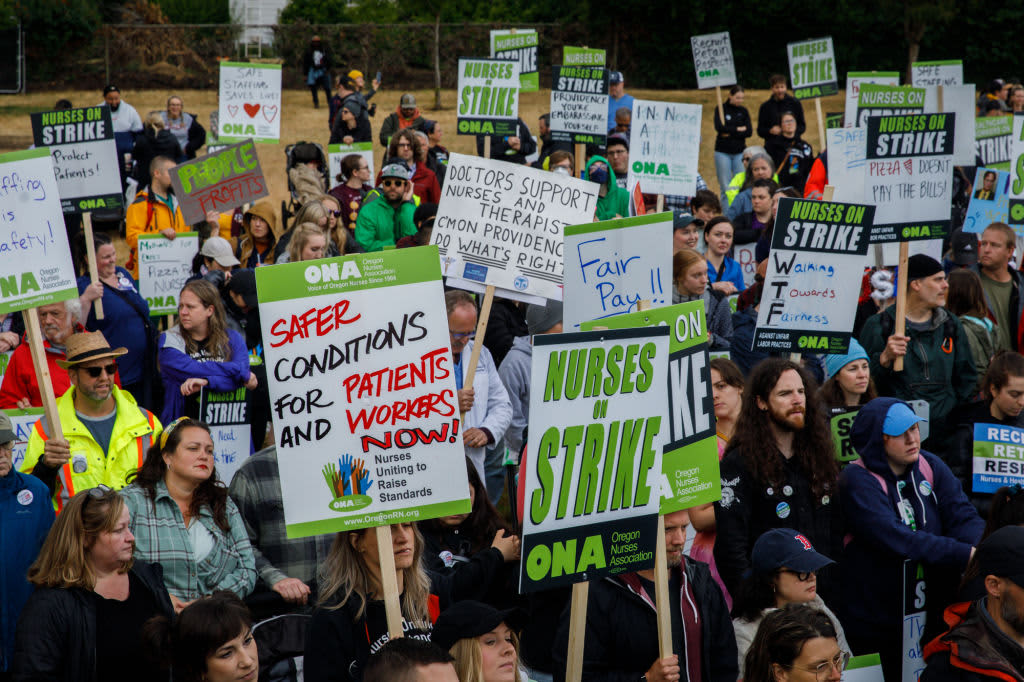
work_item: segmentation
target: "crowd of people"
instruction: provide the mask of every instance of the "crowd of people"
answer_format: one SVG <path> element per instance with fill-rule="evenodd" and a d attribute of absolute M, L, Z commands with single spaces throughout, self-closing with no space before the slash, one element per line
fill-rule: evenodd
<path fill-rule="evenodd" d="M 260 266 L 429 244 L 448 159 L 440 123 L 426 119 L 408 92 L 377 129 L 386 160 L 375 179 L 362 155 L 347 156 L 333 179 L 315 145 L 294 149 L 288 178 L 296 209 L 289 217 L 265 200 L 189 227 L 171 188 L 169 168 L 200 151 L 206 134 L 178 96 L 144 122 L 112 85 L 103 90 L 118 132 L 129 137 L 140 191 L 126 213 L 126 263 L 104 233 L 95 236 L 97 278 L 79 277 L 79 297 L 37 309 L 60 423 L 35 422 L 19 470 L 11 462 L 16 433 L 0 412 L 0 577 L 3 600 L 0 672 L 13 680 L 253 680 L 301 655 L 305 680 L 562 681 L 570 651 L 568 588 L 519 596 L 520 529 L 505 490 L 516 488 L 515 460 L 528 444 L 532 336 L 562 333 L 562 305 L 495 300 L 484 338 L 475 339 L 480 303 L 465 290 L 446 290 L 445 300 L 472 504 L 471 513 L 390 527 L 405 638 L 390 638 L 376 528 L 298 539 L 286 534 L 254 272 Z M 770 78 L 771 95 L 752 118 L 738 84 L 715 114 L 714 160 L 720 195 L 699 181 L 693 197 L 665 197 L 673 222 L 673 303 L 700 301 L 705 309 L 722 499 L 664 516 L 673 654 L 659 652 L 654 570 L 615 575 L 590 585 L 582 648 L 584 680 L 838 681 L 851 656 L 878 653 L 887 680 L 902 678 L 905 571 L 924 577 L 926 619 L 921 642 L 925 680 L 1024 679 L 1024 499 L 1019 484 L 984 493 L 973 485 L 974 425 L 1024 426 L 1024 297 L 1014 229 L 995 221 L 978 236 L 955 230 L 940 260 L 915 254 L 902 272 L 882 266 L 865 269 L 848 353 L 797 357 L 765 352 L 752 344 L 777 208 L 781 197 L 820 198 L 825 163 L 804 140 L 804 112 L 781 75 Z M 522 119 L 516 135 L 491 140 L 490 157 L 598 182 L 597 221 L 629 215 L 630 99 L 621 72 L 612 72 L 608 143 L 581 160 L 552 138 L 547 115 L 539 117 L 536 140 Z M 174 236 L 198 227 L 204 237 L 191 276 L 179 293 L 177 322 L 168 327 L 152 316 L 137 284 L 139 235 Z M 302 67 L 316 107 L 324 90 L 331 141 L 374 142 L 365 79 L 356 70 L 330 81 L 331 52 L 314 36 Z M 218 476 L 210 427 L 200 420 L 200 393 L 244 389 L 251 395 L 251 454 L 229 481 Z M 0 390 L 0 409 L 39 407 L 43 401 L 20 313 L 0 315 L 0 351 L 12 353 Z M 896 333 L 894 284 L 906 279 L 906 332 Z M 846 453 L 832 427 L 833 419 L 853 413 Z M 472 384 L 464 385 L 465 369 L 477 343 L 482 346 Z M 1000 88 L 978 100 L 986 112 L 1013 90 Z"/>

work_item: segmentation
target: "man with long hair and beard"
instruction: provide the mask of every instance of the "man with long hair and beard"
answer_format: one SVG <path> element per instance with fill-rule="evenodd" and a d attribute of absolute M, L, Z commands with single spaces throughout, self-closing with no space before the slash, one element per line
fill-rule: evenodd
<path fill-rule="evenodd" d="M 813 398 L 817 389 L 814 381 L 800 365 L 787 359 L 769 358 L 757 365 L 749 376 L 737 429 L 720 463 L 722 491 L 721 501 L 715 503 L 715 515 L 718 532 L 714 553 L 720 574 L 729 592 L 735 595 L 744 574 L 750 567 L 750 558 L 754 542 L 767 530 L 784 526 L 797 530 L 826 555 L 838 556 L 841 550 L 842 534 L 841 519 L 836 497 L 838 473 L 831 436 L 822 405 Z M 819 591 L 828 603 L 834 587 L 827 568 L 818 577 Z"/>

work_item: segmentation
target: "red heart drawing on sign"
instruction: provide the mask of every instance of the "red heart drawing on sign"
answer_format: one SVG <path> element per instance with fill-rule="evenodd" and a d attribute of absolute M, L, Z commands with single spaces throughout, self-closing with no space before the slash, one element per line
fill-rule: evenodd
<path fill-rule="evenodd" d="M 233 117 L 237 116 L 238 110 L 238 106 L 236 105 L 228 105 L 227 108 L 230 116 Z"/>
<path fill-rule="evenodd" d="M 268 123 L 272 123 L 276 116 L 278 112 L 278 107 L 275 105 L 267 105 L 263 107 L 263 115 L 265 119 Z"/>
<path fill-rule="evenodd" d="M 247 103 L 243 105 L 245 111 L 251 118 L 256 116 L 261 107 L 261 104 L 251 104 Z"/>
<path fill-rule="evenodd" d="M 913 175 L 913 163 L 912 159 L 908 159 L 904 161 L 904 166 L 908 174 Z"/>

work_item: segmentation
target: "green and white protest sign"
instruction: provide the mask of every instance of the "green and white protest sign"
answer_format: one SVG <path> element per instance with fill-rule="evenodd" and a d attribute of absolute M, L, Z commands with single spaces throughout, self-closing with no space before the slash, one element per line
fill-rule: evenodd
<path fill-rule="evenodd" d="M 267 185 L 263 175 L 254 141 L 249 139 L 237 144 L 228 146 L 217 151 L 180 164 L 170 169 L 170 178 L 185 222 L 191 225 L 205 220 L 208 212 L 224 213 L 268 195 Z"/>
<path fill-rule="evenodd" d="M 994 117 L 979 117 L 975 119 L 975 155 L 981 158 L 984 167 L 996 170 L 1009 171 L 1011 155 L 1013 118 L 1009 116 L 996 116 Z"/>
<path fill-rule="evenodd" d="M 606 53 L 605 49 L 569 46 L 563 46 L 563 65 L 568 66 L 587 66 L 602 67 L 606 66 Z"/>
<path fill-rule="evenodd" d="M 851 657 L 842 675 L 842 682 L 885 682 L 879 654 L 876 653 Z"/>
<path fill-rule="evenodd" d="M 83 108 L 35 113 L 31 114 L 34 143 L 36 147 L 48 147 L 51 154 L 63 212 L 68 213 L 79 213 L 102 209 L 120 208 L 123 204 L 119 162 L 109 106 L 104 105 Z"/>
<path fill-rule="evenodd" d="M 563 226 L 589 222 L 593 219 L 599 188 L 596 183 L 503 161 L 454 153 L 450 157 L 445 182 L 431 239 L 443 255 L 445 275 L 510 291 L 561 300 L 563 275 Z"/>
<path fill-rule="evenodd" d="M 329 187 L 332 188 L 343 183 L 344 180 L 339 179 L 343 159 L 347 156 L 353 154 L 361 156 L 366 162 L 368 166 L 371 180 L 375 178 L 373 146 L 372 142 L 349 144 L 332 144 L 328 145 L 330 177 Z M 345 222 L 355 222 L 355 217 Z M 341 208 L 345 210 L 346 206 Z"/>
<path fill-rule="evenodd" d="M 490 57 L 496 59 L 514 61 L 519 64 L 519 79 L 521 92 L 533 92 L 539 90 L 538 54 L 539 38 L 537 31 L 532 29 L 523 30 L 512 29 L 508 30 L 490 30 Z"/>
<path fill-rule="evenodd" d="M 851 434 L 853 422 L 860 408 L 848 408 L 838 414 L 833 414 L 830 418 L 830 427 L 837 461 L 843 466 L 858 459 L 859 455 L 853 447 Z"/>
<path fill-rule="evenodd" d="M 660 512 L 666 514 L 721 499 L 721 484 L 710 372 L 705 312 L 702 301 L 694 301 L 582 324 L 584 331 L 599 325 L 613 329 L 656 326 L 669 328 L 670 334 L 667 403 L 669 407 L 668 436 L 663 455 Z"/>
<path fill-rule="evenodd" d="M 979 423 L 974 425 L 972 487 L 974 493 L 993 493 L 1001 487 L 1013 485 L 1024 485 L 1024 429 L 996 424 Z"/>
<path fill-rule="evenodd" d="M 822 38 L 790 43 L 786 45 L 791 79 L 795 97 L 799 100 L 823 97 L 838 93 L 838 80 L 832 39 L 830 36 Z"/>
<path fill-rule="evenodd" d="M 12 409 L 1 410 L 10 418 L 15 438 L 13 443 L 12 460 L 12 466 L 13 470 L 19 470 L 25 458 L 28 440 L 35 423 L 45 414 L 42 407 L 36 408 Z"/>
<path fill-rule="evenodd" d="M 223 143 L 243 142 L 250 137 L 256 142 L 278 142 L 280 137 L 281 111 L 281 64 L 221 62 L 219 76 L 219 129 L 218 142 Z"/>
<path fill-rule="evenodd" d="M 1011 147 L 1011 180 L 1009 195 L 1009 217 L 1011 226 L 1024 226 L 1024 113 L 1018 113 L 1013 115 Z"/>
<path fill-rule="evenodd" d="M 639 182 L 644 192 L 650 194 L 678 195 L 691 196 L 696 192 L 697 165 L 699 152 L 702 109 L 702 105 L 634 99 L 632 107 L 630 158 L 627 184 L 631 189 Z"/>
<path fill-rule="evenodd" d="M 668 375 L 669 331 L 663 327 L 535 336 L 531 377 L 530 438 L 527 446 L 520 593 L 527 593 L 653 567 L 658 534 L 659 493 L 662 451 L 667 435 L 665 380 Z"/>
<path fill-rule="evenodd" d="M 437 248 L 421 247 L 256 268 L 256 279 L 288 537 L 298 537 L 468 513 L 471 505 Z"/>
<path fill-rule="evenodd" d="M 640 302 L 647 301 L 652 308 L 672 304 L 672 214 L 669 212 L 566 226 L 565 231 L 563 290 L 563 324 L 567 331 L 576 331 L 581 323 L 638 311 Z"/>
<path fill-rule="evenodd" d="M 214 447 L 214 459 L 218 478 L 227 485 L 241 466 L 250 455 L 252 450 L 251 443 L 252 437 L 250 424 L 251 398 L 248 390 L 244 386 L 231 391 L 217 392 L 201 389 L 199 400 L 199 412 L 201 420 L 209 426 Z"/>
<path fill-rule="evenodd" d="M 606 69 L 599 67 L 555 66 L 553 72 L 549 123 L 551 139 L 556 142 L 604 145 L 609 127 L 607 116 L 609 85 L 609 75 Z"/>
<path fill-rule="evenodd" d="M 734 85 L 737 81 L 735 67 L 731 45 L 730 35 L 728 31 L 719 33 L 691 36 L 691 45 L 698 89 Z"/>
<path fill-rule="evenodd" d="M 155 316 L 173 314 L 177 314 L 178 304 L 178 297 L 184 284 L 192 274 L 192 263 L 199 250 L 199 236 L 197 232 L 178 233 L 174 240 L 169 240 L 160 234 L 140 234 L 138 245 L 139 271 L 138 287 L 140 295 L 146 299 L 151 315 Z"/>
<path fill-rule="evenodd" d="M 923 640 L 927 612 L 926 595 L 926 581 L 922 563 L 908 559 L 903 562 L 902 571 L 903 596 L 902 603 L 902 669 L 901 682 L 918 682 L 925 665 L 923 653 Z"/>
<path fill-rule="evenodd" d="M 956 86 L 963 85 L 963 65 L 961 60 L 942 60 L 938 61 L 913 62 L 911 66 L 911 82 L 915 87 L 928 86 Z"/>
<path fill-rule="evenodd" d="M 899 114 L 921 113 L 925 112 L 926 96 L 926 90 L 922 87 L 915 87 L 869 83 L 861 83 L 857 103 L 856 114 L 854 127 L 866 127 L 868 117 Z"/>
<path fill-rule="evenodd" d="M 481 59 L 459 58 L 457 118 L 458 134 L 510 136 L 518 136 L 518 99 L 520 87 L 518 63 L 497 59 Z"/>
<path fill-rule="evenodd" d="M 46 147 L 0 155 L 0 313 L 8 313 L 79 297 L 76 279 L 65 228 L 60 196 L 50 151 Z"/>
<path fill-rule="evenodd" d="M 848 72 L 847 77 L 845 95 L 845 116 L 844 121 L 846 127 L 854 127 L 858 125 L 857 112 L 861 86 L 867 84 L 878 84 L 894 87 L 899 85 L 899 72 Z"/>
<path fill-rule="evenodd" d="M 862 280 L 875 208 L 866 205 L 784 198 L 779 202 L 778 210 L 752 347 L 768 352 L 844 354 L 848 351 L 858 303 L 844 293 L 858 289 Z"/>

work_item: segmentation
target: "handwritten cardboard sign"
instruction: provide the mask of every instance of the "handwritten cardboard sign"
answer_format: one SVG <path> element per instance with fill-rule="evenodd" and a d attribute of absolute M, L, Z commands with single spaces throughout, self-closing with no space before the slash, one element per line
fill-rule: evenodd
<path fill-rule="evenodd" d="M 491 58 L 518 62 L 519 66 L 520 92 L 534 92 L 539 90 L 538 54 L 539 36 L 535 29 L 512 29 L 508 30 L 490 30 L 490 54 Z"/>
<path fill-rule="evenodd" d="M 75 272 L 71 259 L 57 182 L 49 148 L 39 148 L 0 155 L 0 313 L 7 313 L 78 297 Z"/>
<path fill-rule="evenodd" d="M 248 391 L 244 386 L 232 391 L 220 392 L 209 391 L 204 387 L 200 393 L 199 401 L 200 419 L 209 425 L 214 446 L 215 469 L 219 479 L 226 485 L 230 483 L 234 475 L 251 453 L 251 429 L 249 424 L 251 409 L 251 398 Z"/>
<path fill-rule="evenodd" d="M 550 106 L 550 127 L 552 140 L 558 142 L 604 145 L 609 125 L 607 118 L 607 109 L 609 86 L 609 75 L 606 69 L 597 67 L 554 66 Z"/>
<path fill-rule="evenodd" d="M 10 409 L 1 411 L 10 418 L 15 437 L 13 445 L 12 462 L 14 470 L 19 470 L 25 458 L 29 436 L 34 425 L 44 415 L 44 408 Z"/>
<path fill-rule="evenodd" d="M 692 196 L 696 191 L 696 183 L 702 109 L 702 105 L 634 99 L 632 110 L 630 162 L 627 184 L 630 188 L 639 182 L 645 193 Z"/>
<path fill-rule="evenodd" d="M 936 61 L 914 62 L 911 66 L 911 83 L 915 86 L 956 86 L 963 85 L 963 65 L 962 60 L 940 60 Z"/>
<path fill-rule="evenodd" d="M 138 283 L 140 295 L 146 299 L 151 315 L 157 316 L 177 313 L 179 295 L 183 286 L 192 273 L 192 263 L 199 249 L 199 238 L 197 232 L 179 233 L 174 240 L 169 240 L 160 234 L 140 234 L 138 243 L 139 273 Z"/>
<path fill-rule="evenodd" d="M 257 142 L 278 142 L 280 137 L 282 99 L 281 94 L 281 64 L 221 62 L 219 88 L 219 143 L 241 142 L 251 138 Z"/>
<path fill-rule="evenodd" d="M 109 107 L 102 105 L 83 108 L 35 113 L 31 114 L 34 143 L 36 147 L 49 147 L 51 154 L 63 211 L 69 214 L 101 209 L 118 208 L 123 205 L 118 157 Z"/>
<path fill-rule="evenodd" d="M 207 211 L 226 212 L 269 195 L 253 140 L 249 139 L 216 152 L 179 164 L 170 170 L 171 181 L 186 223 L 192 224 L 205 220 Z"/>
<path fill-rule="evenodd" d="M 457 134 L 516 136 L 520 134 L 518 130 L 519 68 L 519 62 L 496 59 L 476 59 L 460 58 L 458 75 Z"/>
<path fill-rule="evenodd" d="M 729 31 L 719 33 L 691 36 L 691 46 L 698 87 L 702 89 L 720 86 L 728 86 L 737 83 L 736 74 Z"/>

